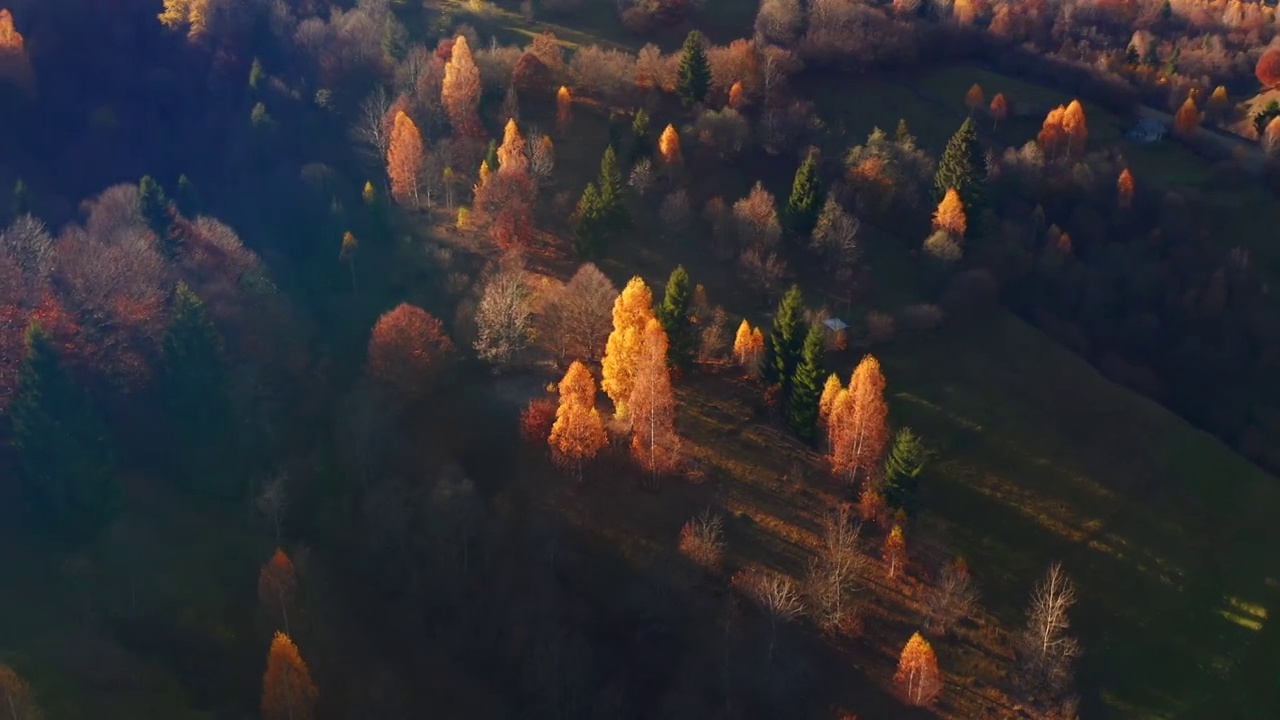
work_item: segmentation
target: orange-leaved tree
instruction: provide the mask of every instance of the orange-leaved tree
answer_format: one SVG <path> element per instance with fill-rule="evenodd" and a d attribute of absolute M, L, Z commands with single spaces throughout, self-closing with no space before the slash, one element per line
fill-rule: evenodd
<path fill-rule="evenodd" d="M 1059 106 L 1049 111 L 1043 123 L 1041 131 L 1037 134 L 1037 141 L 1045 155 L 1051 159 L 1059 155 L 1066 144 L 1066 134 L 1063 127 L 1063 117 L 1065 110 L 1065 106 Z"/>
<path fill-rule="evenodd" d="M 935 230 L 942 230 L 955 237 L 963 237 L 967 228 L 967 222 L 964 205 L 957 190 L 953 188 L 949 188 L 938 205 L 934 214 L 933 223 Z"/>
<path fill-rule="evenodd" d="M 888 440 L 887 405 L 884 396 L 886 383 L 878 361 L 873 355 L 867 355 L 860 361 L 853 374 L 847 391 L 835 399 L 828 423 L 829 453 L 833 471 L 838 475 L 843 475 L 852 483 L 860 470 L 870 473 L 876 468 Z"/>
<path fill-rule="evenodd" d="M 407 203 L 411 201 L 416 205 L 419 199 L 419 184 L 425 161 L 425 148 L 419 129 L 410 117 L 402 111 L 394 117 L 387 150 L 387 170 L 393 196 L 399 203 Z"/>
<path fill-rule="evenodd" d="M 1082 156 L 1086 147 L 1088 135 L 1087 123 L 1083 106 L 1078 99 L 1074 99 L 1066 107 L 1062 116 L 1062 128 L 1067 137 L 1067 151 L 1071 157 L 1076 158 Z"/>
<path fill-rule="evenodd" d="M 1255 69 L 1255 74 L 1257 78 L 1264 87 L 1270 89 L 1280 86 L 1280 47 L 1273 46 L 1265 51 L 1260 57 Z"/>
<path fill-rule="evenodd" d="M 903 569 L 907 560 L 907 547 L 905 534 L 900 524 L 894 524 L 890 532 L 886 537 L 883 548 L 883 559 L 886 565 L 888 579 L 895 579 Z"/>
<path fill-rule="evenodd" d="M 0 716 L 7 720 L 40 720 L 42 716 L 41 710 L 36 703 L 34 695 L 29 684 L 9 666 L 0 663 Z"/>
<path fill-rule="evenodd" d="M 499 165 L 498 172 L 510 174 L 516 173 L 529 174 L 529 161 L 525 139 L 521 133 L 515 119 L 509 119 L 504 129 L 503 141 L 497 149 L 497 154 Z"/>
<path fill-rule="evenodd" d="M 613 329 L 608 338 L 602 363 L 602 388 L 614 404 L 616 414 L 620 417 L 626 417 L 627 404 L 634 386 L 634 375 L 639 361 L 646 326 L 650 320 L 655 318 L 652 293 L 641 277 L 635 276 L 628 283 L 615 300 L 612 313 Z"/>
<path fill-rule="evenodd" d="M 659 141 L 659 152 L 661 157 L 666 164 L 670 166 L 679 166 L 682 162 L 682 156 L 680 136 L 673 124 L 669 124 L 664 130 L 660 136 Z"/>
<path fill-rule="evenodd" d="M 1193 97 L 1189 94 L 1175 115 L 1173 127 L 1176 133 L 1185 138 L 1193 135 L 1200 125 L 1201 115 Z"/>
<path fill-rule="evenodd" d="M 314 717 L 318 692 L 312 680 L 307 666 L 289 636 L 278 631 L 274 636 L 269 652 L 266 670 L 263 681 L 262 720 L 310 720 Z"/>
<path fill-rule="evenodd" d="M 965 98 L 965 104 L 972 116 L 972 113 L 985 105 L 985 94 L 982 87 L 975 82 L 967 92 Z"/>
<path fill-rule="evenodd" d="M 422 309 L 407 303 L 402 304 L 383 314 L 374 326 L 368 345 L 367 367 L 371 378 L 382 386 L 392 396 L 411 401 L 419 399 L 429 391 L 442 364 L 451 357 L 455 348 L 439 320 Z"/>
<path fill-rule="evenodd" d="M 274 554 L 262 567 L 259 575 L 258 588 L 259 600 L 264 610 L 271 616 L 279 614 L 286 633 L 290 632 L 289 621 L 289 611 L 294 605 L 297 587 L 296 571 L 294 565 L 286 553 L 278 547 Z"/>
<path fill-rule="evenodd" d="M 901 654 L 894 680 L 905 701 L 911 706 L 924 706 L 930 704 L 940 693 L 943 687 L 943 683 L 936 656 L 929 642 L 917 632 L 907 642 Z"/>
<path fill-rule="evenodd" d="M 744 106 L 746 101 L 744 88 L 741 81 L 735 81 L 731 87 L 728 94 L 727 106 L 732 109 L 739 110 Z"/>
<path fill-rule="evenodd" d="M 561 86 L 556 95 L 557 127 L 560 132 L 564 133 L 568 131 L 572 118 L 572 111 L 573 97 L 571 91 L 565 86 Z"/>
<path fill-rule="evenodd" d="M 628 402 L 632 429 L 632 451 L 635 458 L 650 475 L 655 487 L 660 473 L 674 469 L 678 462 L 678 440 L 674 430 L 675 408 L 668 358 L 669 343 L 667 334 L 658 318 L 650 318 L 644 330 L 640 352 L 634 376 L 632 391 Z"/>
<path fill-rule="evenodd" d="M 459 34 L 453 43 L 449 60 L 445 66 L 445 72 L 441 87 L 441 100 L 454 130 L 458 135 L 476 137 L 484 132 L 479 119 L 478 110 L 482 87 L 479 69 L 476 65 L 466 37 Z"/>
<path fill-rule="evenodd" d="M 1129 168 L 1124 168 L 1120 173 L 1117 180 L 1117 203 L 1120 208 L 1124 209 L 1131 208 L 1135 190 L 1134 178 Z"/>
<path fill-rule="evenodd" d="M 576 359 L 570 365 L 559 385 L 559 403 L 547 441 L 558 464 L 575 469 L 578 481 L 582 480 L 584 463 L 595 457 L 608 441 L 603 422 L 595 406 L 596 394 L 595 382 L 588 368 Z"/>
<path fill-rule="evenodd" d="M 505 126 L 503 143 L 496 149 L 499 166 L 496 173 L 490 174 L 487 163 L 481 163 L 480 182 L 475 186 L 474 207 L 476 224 L 487 228 L 490 235 L 501 248 L 508 249 L 526 245 L 534 236 L 533 202 L 537 191 L 529 172 L 529 160 L 525 140 L 513 118 Z"/>
<path fill-rule="evenodd" d="M 736 361 L 753 377 L 759 373 L 764 351 L 764 338 L 762 332 L 751 327 L 748 321 L 744 318 L 737 331 L 733 348 Z"/>
<path fill-rule="evenodd" d="M 0 9 L 0 78 L 7 79 L 20 87 L 28 90 L 32 89 L 34 81 L 29 58 L 26 51 L 24 37 L 16 28 L 13 17 L 8 9 Z"/>
<path fill-rule="evenodd" d="M 827 422 L 834 408 L 835 403 L 841 393 L 847 392 L 837 374 L 833 373 L 828 376 L 825 382 L 819 401 L 819 417 L 821 421 Z"/>
<path fill-rule="evenodd" d="M 992 99 L 989 108 L 990 115 L 993 121 L 993 128 L 996 127 L 1007 119 L 1009 112 L 1009 108 L 1005 96 L 1001 93 L 997 93 Z"/>

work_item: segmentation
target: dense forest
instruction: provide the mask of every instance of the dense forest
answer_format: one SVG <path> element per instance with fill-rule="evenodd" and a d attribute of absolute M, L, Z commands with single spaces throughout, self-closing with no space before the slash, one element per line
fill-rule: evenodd
<path fill-rule="evenodd" d="M 1269 290 L 1280 261 L 1270 243 L 1280 177 L 1280 50 L 1274 6 L 1236 0 L 760 0 L 503 0 L 10 0 L 0 19 L 0 285 L 0 511 L 0 718 L 926 718 L 1271 718 L 1280 715 L 1276 509 L 1280 506 L 1280 312 Z"/>

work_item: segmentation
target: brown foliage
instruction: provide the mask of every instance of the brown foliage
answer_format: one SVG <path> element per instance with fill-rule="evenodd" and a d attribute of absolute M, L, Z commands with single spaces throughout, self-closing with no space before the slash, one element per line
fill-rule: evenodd
<path fill-rule="evenodd" d="M 546 96 L 550 94 L 553 80 L 551 72 L 543 61 L 533 52 L 526 52 L 517 60 L 512 73 L 512 82 L 515 88 L 524 96 L 537 98 Z"/>
<path fill-rule="evenodd" d="M 942 691 L 943 683 L 936 656 L 930 644 L 918 633 L 914 633 L 901 652 L 898 668 L 894 680 L 905 702 L 913 706 L 925 706 L 933 702 Z"/>
<path fill-rule="evenodd" d="M 730 109 L 739 110 L 746 104 L 745 92 L 741 82 L 735 82 L 729 90 L 727 105 Z"/>
<path fill-rule="evenodd" d="M 526 246 L 533 239 L 535 232 L 533 205 L 536 195 L 536 189 L 528 173 L 517 170 L 505 173 L 501 171 L 490 175 L 484 172 L 482 163 L 482 181 L 476 185 L 473 209 L 473 224 L 486 229 L 490 236 L 501 249 L 510 249 Z"/>
<path fill-rule="evenodd" d="M 540 397 L 531 400 L 521 412 L 520 421 L 520 434 L 522 439 L 532 444 L 539 446 L 546 442 L 556 418 L 558 403 L 550 397 Z"/>
<path fill-rule="evenodd" d="M 1260 83 L 1267 89 L 1273 89 L 1280 85 L 1280 48 L 1271 47 L 1262 54 L 1255 68 L 1255 74 Z"/>
<path fill-rule="evenodd" d="M 1134 177 L 1128 168 L 1124 168 L 1120 173 L 1117 180 L 1117 203 L 1120 208 L 1125 209 L 1130 208 L 1132 205 L 1135 189 Z"/>
<path fill-rule="evenodd" d="M 840 632 L 849 630 L 855 617 L 854 593 L 867 561 L 859 549 L 860 524 L 854 524 L 852 509 L 848 504 L 842 503 L 824 516 L 822 528 L 822 543 L 815 558 L 810 563 L 806 586 L 810 606 L 821 626 L 828 630 Z"/>
<path fill-rule="evenodd" d="M 315 709 L 318 693 L 313 683 L 307 666 L 300 656 L 296 647 L 287 634 L 276 632 L 270 648 L 266 670 L 263 681 L 262 720 L 311 720 L 315 715 Z"/>
<path fill-rule="evenodd" d="M 35 701 L 34 695 L 29 684 L 10 667 L 0 663 L 0 710 L 5 720 L 40 720 L 44 716 Z"/>
<path fill-rule="evenodd" d="M 412 402 L 421 399 L 431 388 L 442 365 L 453 353 L 454 347 L 439 320 L 420 308 L 406 303 L 402 304 L 383 314 L 373 328 L 369 342 L 367 365 L 370 376 L 394 396 Z"/>
<path fill-rule="evenodd" d="M 258 584 L 258 595 L 262 607 L 271 617 L 278 613 L 285 631 L 289 633 L 289 611 L 293 606 L 296 597 L 297 583 L 295 567 L 286 553 L 278 547 L 274 554 L 261 568 Z"/>
<path fill-rule="evenodd" d="M 504 129 L 503 141 L 497 149 L 497 155 L 499 163 L 498 173 L 517 173 L 528 174 L 529 164 L 526 142 L 520 131 L 515 119 L 509 119 Z"/>
<path fill-rule="evenodd" d="M 782 230 L 779 220 L 774 196 L 764 188 L 761 182 L 757 182 L 746 197 L 734 202 L 733 213 L 739 240 L 743 247 L 757 246 L 773 247 L 780 241 Z"/>
<path fill-rule="evenodd" d="M 933 220 L 933 227 L 937 230 L 942 230 L 955 237 L 961 237 L 966 233 L 967 223 L 963 202 L 955 188 L 949 188 L 937 207 Z"/>
<path fill-rule="evenodd" d="M 544 329 L 542 333 L 549 347 L 561 361 L 571 356 L 592 361 L 601 357 L 611 327 L 611 305 L 619 293 L 610 280 L 593 264 L 587 263 L 580 267 L 571 280 L 553 295 L 542 317 Z"/>
<path fill-rule="evenodd" d="M 628 404 L 632 427 L 632 455 L 650 475 L 655 485 L 659 474 L 674 470 L 678 464 L 678 439 L 674 430 L 675 408 L 668 358 L 668 337 L 659 320 L 650 318 L 645 328 Z"/>
<path fill-rule="evenodd" d="M 886 565 L 888 579 L 895 579 L 902 572 L 907 560 L 907 548 L 905 534 L 901 526 L 896 523 L 886 537 L 883 548 L 883 559 Z"/>
<path fill-rule="evenodd" d="M 0 79 L 6 79 L 27 90 L 33 87 L 34 79 L 25 46 L 24 37 L 16 30 L 13 17 L 8 9 L 0 9 Z"/>
<path fill-rule="evenodd" d="M 549 32 L 544 32 L 534 36 L 526 52 L 539 60 L 548 71 L 553 74 L 562 72 L 564 68 L 564 52 L 555 35 Z"/>
<path fill-rule="evenodd" d="M 416 124 L 401 110 L 395 115 L 389 141 L 387 153 L 387 171 L 390 179 L 392 195 L 398 202 L 407 203 L 411 201 L 416 205 L 419 199 L 419 184 L 425 162 L 425 149 L 421 135 Z"/>
<path fill-rule="evenodd" d="M 858 512 L 864 521 L 880 526 L 886 525 L 889 518 L 888 505 L 880 491 L 870 483 L 866 483 L 859 495 Z"/>
<path fill-rule="evenodd" d="M 479 69 L 476 65 L 466 37 L 460 34 L 453 43 L 449 59 L 445 67 L 445 76 L 442 84 L 441 99 L 455 132 L 460 135 L 478 137 L 484 132 L 478 116 L 478 110 L 482 86 Z"/>
<path fill-rule="evenodd" d="M 550 431 L 547 441 L 558 464 L 577 469 L 577 478 L 581 481 L 583 463 L 595 457 L 608 441 L 602 420 L 595 406 L 596 396 L 596 386 L 588 368 L 576 359 L 570 366 L 558 386 L 560 398 L 555 421 Z"/>
<path fill-rule="evenodd" d="M 1201 115 L 1192 96 L 1189 94 L 1175 115 L 1173 125 L 1175 132 L 1184 137 L 1189 137 L 1195 133 L 1201 123 Z"/>
<path fill-rule="evenodd" d="M 709 570 L 715 570 L 722 564 L 725 550 L 723 519 L 707 510 L 698 516 L 687 521 L 681 528 L 679 540 L 679 549 L 682 554 L 697 564 Z"/>
<path fill-rule="evenodd" d="M 1065 156 L 1074 158 L 1082 155 L 1086 146 L 1088 137 L 1087 124 L 1083 108 L 1079 100 L 1073 100 L 1070 104 L 1054 108 L 1047 115 L 1037 139 L 1046 156 L 1052 159 Z"/>

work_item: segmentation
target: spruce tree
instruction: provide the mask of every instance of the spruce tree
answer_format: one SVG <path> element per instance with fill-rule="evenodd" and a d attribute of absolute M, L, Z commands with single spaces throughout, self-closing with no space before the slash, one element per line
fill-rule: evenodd
<path fill-rule="evenodd" d="M 651 156 L 653 148 L 650 134 L 650 117 L 644 109 L 638 109 L 634 115 L 631 128 L 633 137 L 630 155 L 630 159 L 633 164 L 641 158 Z"/>
<path fill-rule="evenodd" d="M 904 427 L 895 434 L 890 452 L 884 466 L 885 498 L 889 505 L 909 512 L 913 510 L 919 475 L 922 471 L 927 457 L 926 451 L 918 436 L 909 428 Z"/>
<path fill-rule="evenodd" d="M 803 303 L 799 286 L 793 285 L 782 298 L 775 313 L 772 330 L 768 339 L 764 369 L 765 378 L 770 384 L 782 384 L 784 392 L 789 392 L 791 379 L 797 363 L 804 331 L 802 317 Z"/>
<path fill-rule="evenodd" d="M 822 206 L 823 192 L 818 174 L 817 154 L 816 150 L 811 150 L 797 170 L 793 182 L 793 188 L 783 215 L 783 221 L 788 230 L 796 237 L 806 236 L 814 230 Z"/>
<path fill-rule="evenodd" d="M 26 333 L 26 354 L 19 371 L 17 387 L 9 412 L 12 424 L 13 444 L 18 454 L 18 470 L 25 496 L 45 528 L 68 540 L 79 541 L 90 539 L 115 515 L 119 504 L 119 492 L 115 476 L 115 456 L 108 427 L 85 391 L 62 367 L 51 339 L 37 324 L 31 324 Z"/>
<path fill-rule="evenodd" d="M 900 118 L 897 125 L 895 133 L 895 142 L 902 144 L 914 144 L 916 139 L 911 133 L 907 122 L 904 118 Z"/>
<path fill-rule="evenodd" d="M 611 144 L 603 154 L 597 183 L 600 202 L 606 222 L 617 228 L 625 227 L 629 222 L 629 217 L 624 201 L 624 187 L 622 175 L 619 169 L 614 148 Z"/>
<path fill-rule="evenodd" d="M 578 256 L 583 259 L 595 256 L 603 239 L 605 216 L 599 193 L 594 183 L 588 183 L 579 201 L 576 213 L 577 219 L 574 231 L 574 249 Z"/>
<path fill-rule="evenodd" d="M 812 441 L 815 435 L 819 411 L 819 401 L 822 393 L 824 369 L 822 365 L 823 341 L 821 325 L 810 325 L 804 339 L 799 361 L 792 379 L 790 400 L 787 418 L 790 426 L 798 436 L 807 441 Z"/>
<path fill-rule="evenodd" d="M 143 177 L 139 183 L 139 209 L 148 226 L 163 243 L 170 223 L 170 203 L 162 186 L 150 176 Z"/>
<path fill-rule="evenodd" d="M 171 322 L 162 342 L 163 364 L 161 382 L 172 445 L 173 468 L 198 491 L 225 497 L 235 497 L 241 488 L 228 469 L 227 459 L 235 452 L 237 436 L 230 392 L 230 380 L 221 339 L 200 298 L 184 283 L 180 283 L 175 294 Z"/>
<path fill-rule="evenodd" d="M 669 355 L 674 365 L 681 368 L 688 367 L 693 358 L 696 340 L 694 329 L 689 313 L 692 297 L 689 275 L 682 266 L 677 266 L 671 273 L 667 282 L 663 299 L 657 314 L 669 338 Z"/>
<path fill-rule="evenodd" d="M 677 76 L 677 92 L 686 108 L 705 101 L 710 83 L 711 75 L 709 63 L 705 51 L 703 36 L 699 31 L 695 30 L 689 33 L 684 43 Z"/>
<path fill-rule="evenodd" d="M 966 119 L 947 143 L 936 172 L 934 185 L 936 200 L 941 200 L 945 195 L 947 190 L 952 188 L 957 189 L 966 210 L 971 216 L 976 218 L 981 196 L 981 184 L 985 178 L 985 160 L 972 119 Z"/>

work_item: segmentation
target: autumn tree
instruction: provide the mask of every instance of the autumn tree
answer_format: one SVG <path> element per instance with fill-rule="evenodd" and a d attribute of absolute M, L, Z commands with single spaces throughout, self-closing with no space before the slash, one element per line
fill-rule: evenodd
<path fill-rule="evenodd" d="M 905 702 L 916 707 L 926 706 L 933 702 L 943 689 L 943 683 L 936 656 L 929 642 L 918 633 L 914 633 L 905 646 L 900 656 L 898 667 L 893 679 Z"/>
<path fill-rule="evenodd" d="M 1066 107 L 1062 116 L 1062 128 L 1067 137 L 1068 149 L 1069 156 L 1073 158 L 1081 157 L 1085 151 L 1088 135 L 1087 124 L 1083 106 L 1078 99 L 1074 99 Z"/>
<path fill-rule="evenodd" d="M 514 120 L 509 120 L 505 128 L 502 145 L 493 145 L 491 155 L 484 165 L 492 171 L 482 174 L 482 181 L 476 185 L 474 201 L 475 222 L 488 228 L 490 235 L 501 248 L 507 249 L 524 246 L 532 239 L 534 226 L 533 207 L 536 190 L 529 172 L 529 161 L 526 142 Z"/>
<path fill-rule="evenodd" d="M 645 328 L 634 378 L 633 388 L 628 402 L 632 431 L 632 454 L 643 468 L 651 474 L 652 483 L 656 487 L 659 474 L 673 470 L 678 464 L 678 439 L 674 430 L 675 406 L 668 363 L 668 338 L 659 320 L 651 317 Z"/>
<path fill-rule="evenodd" d="M 707 57 L 703 35 L 695 29 L 688 34 L 683 46 L 677 76 L 676 90 L 684 105 L 688 107 L 701 103 L 705 100 L 711 81 L 711 70 Z"/>
<path fill-rule="evenodd" d="M 1211 95 L 1206 108 L 1207 111 L 1212 118 L 1219 122 L 1223 120 L 1229 106 L 1229 98 L 1227 90 L 1224 85 L 1218 85 Z"/>
<path fill-rule="evenodd" d="M 1040 701 L 1053 701 L 1069 691 L 1072 680 L 1072 664 L 1081 651 L 1078 641 L 1069 634 L 1070 623 L 1068 612 L 1076 601 L 1075 588 L 1058 562 L 1051 564 L 1045 576 L 1035 588 L 1027 612 L 1027 624 L 1018 640 L 1016 650 L 1019 669 L 1018 676 L 1022 690 Z"/>
<path fill-rule="evenodd" d="M 769 636 L 766 654 L 766 659 L 771 661 L 776 647 L 779 625 L 800 616 L 804 609 L 803 598 L 799 588 L 790 578 L 778 572 L 759 568 L 752 568 L 737 572 L 732 581 L 734 586 L 738 588 L 765 613 L 769 622 Z"/>
<path fill-rule="evenodd" d="M 761 182 L 757 182 L 746 197 L 734 203 L 732 212 L 740 242 L 747 247 L 754 245 L 764 248 L 770 248 L 776 246 L 782 234 L 782 228 L 779 220 L 774 196 L 766 190 Z"/>
<path fill-rule="evenodd" d="M 659 153 L 664 163 L 671 167 L 677 167 L 681 165 L 683 160 L 682 157 L 680 137 L 673 124 L 669 124 L 662 133 L 659 139 Z"/>
<path fill-rule="evenodd" d="M 727 101 L 727 107 L 741 111 L 746 104 L 746 98 L 744 89 L 741 81 L 736 81 L 730 88 Z"/>
<path fill-rule="evenodd" d="M 823 205 L 812 233 L 811 247 L 822 254 L 826 266 L 842 274 L 850 272 L 862 254 L 862 248 L 859 239 L 861 224 L 859 220 L 844 209 L 842 205 L 829 193 Z"/>
<path fill-rule="evenodd" d="M 339 255 L 339 261 L 347 264 L 351 280 L 353 292 L 356 288 L 356 280 L 354 266 L 355 259 L 359 248 L 359 243 L 353 232 L 345 231 L 342 237 Z"/>
<path fill-rule="evenodd" d="M 934 176 L 934 189 L 935 197 L 940 200 L 944 198 L 948 190 L 954 189 L 959 195 L 964 207 L 975 208 L 981 195 L 981 185 L 985 180 L 985 160 L 972 119 L 967 118 L 946 145 Z"/>
<path fill-rule="evenodd" d="M 773 328 L 769 336 L 764 367 L 765 378 L 769 383 L 782 385 L 784 393 L 789 393 L 791 380 L 795 372 L 806 332 L 802 318 L 803 306 L 803 299 L 798 285 L 793 285 L 782 298 L 774 315 Z"/>
<path fill-rule="evenodd" d="M 837 631 L 847 629 L 855 614 L 854 595 L 866 565 L 866 558 L 859 550 L 860 525 L 854 522 L 852 508 L 846 503 L 841 503 L 823 516 L 821 540 L 816 556 L 810 561 L 805 587 L 809 607 L 822 628 Z"/>
<path fill-rule="evenodd" d="M 372 331 L 368 346 L 367 366 L 370 376 L 388 392 L 388 396 L 410 402 L 422 399 L 433 386 L 444 363 L 453 355 L 454 346 L 439 320 L 420 308 L 406 303 L 401 304 L 380 316 Z"/>
<path fill-rule="evenodd" d="M 25 356 L 18 372 L 17 387 L 8 411 L 12 430 L 12 445 L 17 452 L 17 470 L 26 496 L 40 515 L 42 524 L 64 537 L 77 541 L 86 540 L 98 532 L 117 513 L 120 492 L 116 483 L 115 458 L 108 427 L 84 388 L 66 372 L 55 349 L 54 338 L 36 323 L 26 329 Z"/>
<path fill-rule="evenodd" d="M 558 407 L 557 401 L 550 397 L 543 396 L 531 399 L 521 413 L 519 424 L 521 439 L 530 444 L 540 448 L 548 442 L 548 438 L 555 421 Z"/>
<path fill-rule="evenodd" d="M 525 139 L 521 133 L 515 119 L 509 119 L 504 128 L 503 140 L 496 150 L 499 173 L 518 174 L 528 175 L 529 171 L 529 160 L 528 151 Z"/>
<path fill-rule="evenodd" d="M 993 122 L 993 129 L 997 127 L 1008 118 L 1009 112 L 1007 101 L 1002 93 L 997 93 L 992 99 L 989 108 L 989 113 Z"/>
<path fill-rule="evenodd" d="M 977 589 L 971 577 L 967 564 L 963 559 L 958 558 L 944 565 L 925 597 L 924 604 L 925 630 L 945 634 L 950 632 L 958 622 L 970 616 L 976 606 L 978 595 Z"/>
<path fill-rule="evenodd" d="M 1255 68 L 1255 75 L 1264 88 L 1273 89 L 1280 86 L 1280 47 L 1272 46 L 1261 55 Z"/>
<path fill-rule="evenodd" d="M 441 100 L 450 121 L 456 133 L 466 136 L 478 136 L 483 132 L 478 113 L 478 109 L 482 88 L 480 73 L 465 35 L 458 35 L 453 43 L 450 57 L 445 66 L 445 73 L 441 88 Z"/>
<path fill-rule="evenodd" d="M 788 423 L 794 432 L 807 442 L 814 439 L 819 415 L 819 403 L 823 389 L 821 384 L 824 371 L 822 361 L 824 350 L 822 327 L 816 323 L 809 325 L 791 384 L 791 391 L 787 417 Z"/>
<path fill-rule="evenodd" d="M 1173 126 L 1176 133 L 1185 138 L 1191 137 L 1199 127 L 1201 120 L 1201 115 L 1192 95 L 1188 96 L 1175 114 Z"/>
<path fill-rule="evenodd" d="M 634 276 L 615 299 L 612 313 L 613 329 L 608 337 L 602 364 L 602 388 L 614 404 L 616 413 L 620 417 L 627 417 L 627 406 L 635 385 L 635 374 L 640 363 L 645 332 L 649 320 L 655 319 L 652 293 L 641 277 Z"/>
<path fill-rule="evenodd" d="M 708 509 L 685 523 L 681 529 L 679 539 L 679 549 L 681 553 L 697 564 L 709 570 L 714 570 L 720 567 L 725 552 L 724 525 L 723 518 L 713 513 Z"/>
<path fill-rule="evenodd" d="M 907 548 L 905 534 L 900 524 L 894 524 L 884 542 L 883 551 L 883 559 L 886 566 L 887 577 L 894 580 L 904 568 L 907 561 Z"/>
<path fill-rule="evenodd" d="M 568 283 L 552 295 L 542 314 L 544 330 L 540 333 L 560 361 L 570 357 L 580 358 L 592 362 L 601 356 L 612 323 L 610 308 L 618 294 L 616 287 L 594 264 L 585 263 L 575 273 Z"/>
<path fill-rule="evenodd" d="M 692 360 L 696 347 L 697 338 L 690 312 L 692 289 L 688 274 L 682 266 L 677 266 L 670 275 L 665 288 L 663 300 L 657 311 L 657 316 L 664 328 L 670 341 L 671 358 L 674 366 L 686 369 Z"/>
<path fill-rule="evenodd" d="M 569 367 L 559 386 L 559 403 L 547 442 L 557 463 L 565 467 L 574 467 L 578 482 L 582 480 L 584 463 L 595 457 L 608 441 L 602 419 L 595 405 L 596 397 L 596 387 L 595 382 L 586 366 L 575 360 Z"/>
<path fill-rule="evenodd" d="M 276 632 L 269 651 L 266 671 L 263 678 L 262 720 L 310 720 L 314 719 L 318 692 L 311 678 L 308 668 L 290 637 L 286 633 Z"/>
<path fill-rule="evenodd" d="M 573 99 L 572 94 L 567 87 L 561 86 L 557 92 L 556 96 L 557 122 L 557 128 L 562 134 L 567 133 L 572 117 L 572 109 Z"/>
<path fill-rule="evenodd" d="M 829 452 L 833 471 L 853 482 L 860 470 L 867 473 L 875 471 L 888 439 L 887 420 L 887 406 L 884 396 L 886 383 L 878 361 L 874 356 L 866 355 L 856 367 L 846 393 L 836 399 L 828 422 Z"/>
<path fill-rule="evenodd" d="M 19 87 L 29 91 L 33 89 L 34 81 L 29 58 L 26 50 L 24 37 L 16 28 L 12 14 L 8 9 L 0 9 L 0 78 L 9 80 Z"/>
<path fill-rule="evenodd" d="M 36 702 L 34 694 L 29 684 L 8 665 L 0 664 L 0 715 L 6 720 L 41 720 L 43 715 Z"/>
<path fill-rule="evenodd" d="M 957 238 L 963 237 L 966 231 L 967 223 L 964 204 L 957 190 L 950 187 L 938 205 L 933 218 L 933 225 L 935 230 L 942 230 Z"/>
<path fill-rule="evenodd" d="M 837 374 L 831 373 L 826 379 L 819 400 L 819 420 L 824 423 L 828 421 L 834 406 L 836 400 L 845 389 Z"/>
<path fill-rule="evenodd" d="M 529 345 L 534 337 L 533 306 L 535 290 L 525 279 L 523 268 L 516 264 L 508 263 L 492 274 L 485 282 L 475 315 L 477 335 L 473 345 L 479 358 L 496 365 L 501 365 L 514 361 Z"/>
<path fill-rule="evenodd" d="M 983 107 L 986 103 L 984 91 L 980 85 L 976 83 L 970 87 L 965 96 L 965 104 L 969 111 L 970 117 L 972 117 L 973 113 Z"/>
<path fill-rule="evenodd" d="M 535 179 L 543 183 L 550 178 L 555 167 L 555 148 L 551 137 L 543 134 L 537 141 L 533 148 L 530 159 L 530 170 Z"/>
<path fill-rule="evenodd" d="M 1134 197 L 1135 187 L 1134 178 L 1129 168 L 1123 168 L 1120 173 L 1117 180 L 1117 203 L 1120 208 L 1127 209 L 1131 207 Z"/>
<path fill-rule="evenodd" d="M 421 135 L 415 123 L 403 112 L 399 112 L 394 118 L 389 140 L 387 154 L 387 170 L 391 185 L 392 196 L 402 204 L 412 202 L 416 205 L 419 201 L 419 186 L 425 162 L 425 150 Z"/>
<path fill-rule="evenodd" d="M 892 445 L 885 463 L 883 473 L 884 492 L 887 503 L 895 508 L 912 511 L 918 487 L 918 478 L 924 469 L 927 453 L 920 438 L 908 427 L 903 427 L 894 434 Z"/>
<path fill-rule="evenodd" d="M 866 483 L 859 494 L 857 506 L 859 515 L 867 522 L 882 526 L 886 524 L 889 514 L 887 505 L 879 489 L 872 483 Z M 837 398 L 837 402 L 841 401 L 842 396 Z"/>
<path fill-rule="evenodd" d="M 759 329 L 752 329 L 748 321 L 744 318 L 736 332 L 734 344 L 734 356 L 738 363 L 751 375 L 757 374 L 760 370 L 764 352 L 764 338 Z"/>
<path fill-rule="evenodd" d="M 794 176 L 792 190 L 783 215 L 783 222 L 787 229 L 796 236 L 805 236 L 813 231 L 821 211 L 824 192 L 818 174 L 818 155 L 816 149 L 810 149 Z"/>
<path fill-rule="evenodd" d="M 261 568 L 258 583 L 258 593 L 261 606 L 269 615 L 274 616 L 278 612 L 286 634 L 290 633 L 289 612 L 294 605 L 297 589 L 297 580 L 295 567 L 288 555 L 281 549 L 277 548 L 274 554 Z"/>
<path fill-rule="evenodd" d="M 212 0 L 164 0 L 164 10 L 157 16 L 162 24 L 171 29 L 187 28 L 189 38 L 194 38 L 203 35 L 208 29 Z"/>

